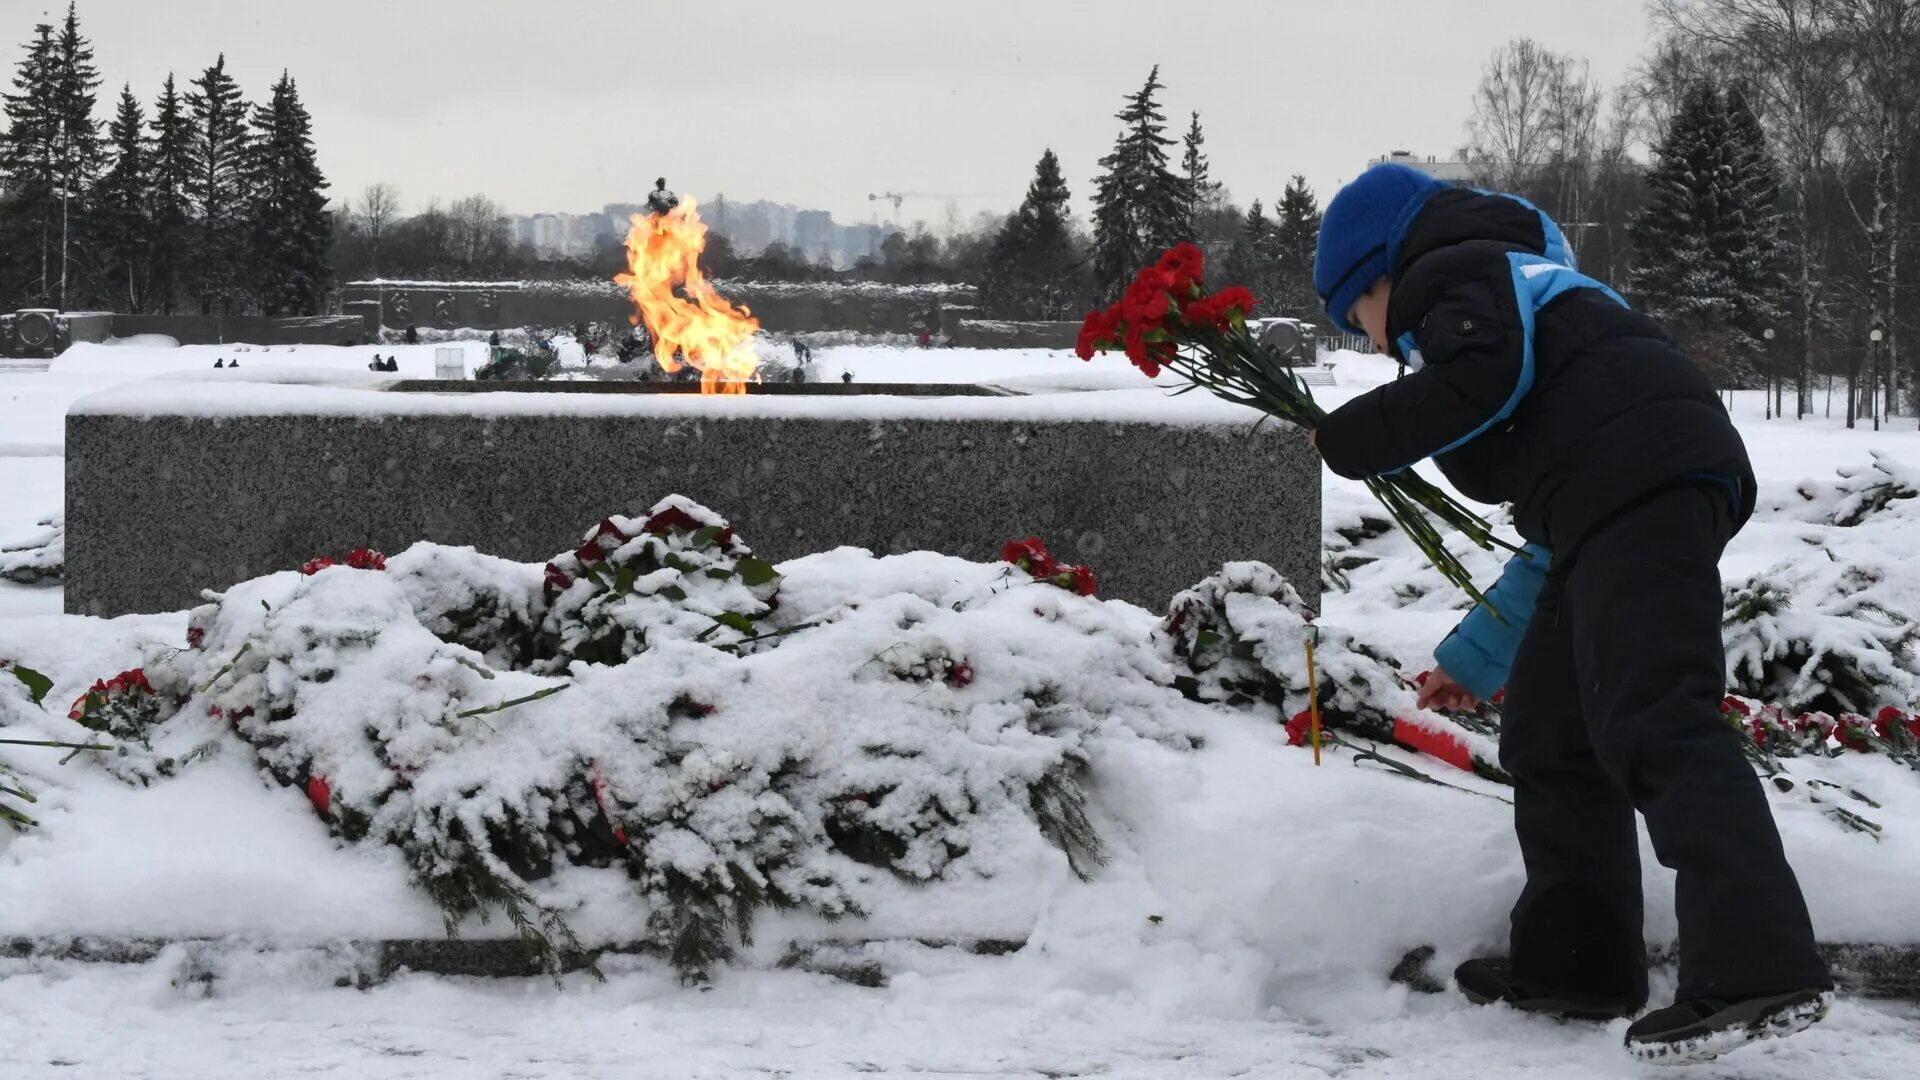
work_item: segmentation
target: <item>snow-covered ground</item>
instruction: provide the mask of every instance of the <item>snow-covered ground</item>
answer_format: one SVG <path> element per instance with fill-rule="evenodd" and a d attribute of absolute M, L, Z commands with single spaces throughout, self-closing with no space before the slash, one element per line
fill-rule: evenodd
<path fill-rule="evenodd" d="M 394 850 L 336 844 L 303 800 L 264 785 L 250 761 L 227 754 L 150 788 L 130 788 L 79 761 L 63 770 L 23 752 L 5 756 L 38 784 L 40 829 L 0 846 L 0 934 L 236 935 L 212 950 L 173 949 L 151 964 L 116 966 L 0 959 L 9 1027 L 0 1045 L 0 1076 L 165 1077 L 841 1077 L 874 1073 L 974 1077 L 1554 1077 L 1640 1075 L 1618 1048 L 1623 1026 L 1559 1025 L 1390 985 L 1385 973 L 1410 946 L 1433 943 L 1439 968 L 1498 943 L 1520 872 L 1503 804 L 1332 760 L 1320 769 L 1272 723 L 1212 721 L 1203 750 L 1178 754 L 1145 740 L 1109 741 L 1096 751 L 1094 809 L 1113 862 L 1088 884 L 1045 859 L 972 885 L 965 914 L 890 909 L 894 933 L 991 932 L 1027 937 L 1027 949 L 998 959 L 899 943 L 869 953 L 892 977 L 880 990 L 772 967 L 782 936 L 807 934 L 804 918 L 769 923 L 748 965 L 725 970 L 710 988 L 690 991 L 657 961 L 611 961 L 608 982 L 482 981 L 407 975 L 367 991 L 336 989 L 323 947 L 342 938 L 437 935 L 440 916 L 407 882 Z M 1781 827 L 1825 938 L 1920 943 L 1920 782 L 1902 766 L 1865 758 L 1835 764 L 1884 803 L 1889 835 L 1877 843 L 1805 808 L 1781 804 Z M 166 370 L 197 371 L 236 349 L 78 348 L 43 374 L 0 375 L 0 550 L 62 512 L 62 415 L 77 397 Z M 183 640 L 184 614 L 97 620 L 59 615 L 59 590 L 0 582 L 0 652 L 54 678 L 51 702 L 67 702 L 93 680 L 139 662 L 145 642 Z M 1700 1075 L 1907 1077 L 1920 1069 L 1920 1008 L 1847 999 L 1811 1034 L 1746 1050 Z M 853 348 L 818 350 L 822 371 L 881 382 L 986 381 L 1032 386 L 1124 387 L 1139 380 L 1116 359 L 1088 367 L 1065 353 Z M 1920 468 L 1920 431 L 1909 417 L 1877 435 L 1824 420 L 1764 422 L 1757 393 L 1734 404 L 1767 499 L 1868 463 L 1874 450 Z M 1353 572 L 1353 592 L 1327 594 L 1325 620 L 1418 665 L 1458 615 L 1452 595 L 1397 596 L 1415 564 L 1393 557 Z M 1740 579 L 1805 552 L 1809 525 L 1785 512 L 1761 515 L 1727 553 L 1725 576 Z M 399 354 L 402 374 L 431 375 L 433 350 L 427 346 L 240 351 L 242 365 L 363 370 L 372 354 Z M 785 567 L 795 603 L 819 602 L 856 565 L 836 556 Z M 1671 878 L 1647 853 L 1648 934 L 1671 940 Z M 1385 360 L 1346 355 L 1329 405 L 1393 374 Z M 1328 476 L 1325 492 L 1330 523 L 1367 508 L 1364 490 Z M 1829 549 L 1887 560 L 1885 533 L 1863 538 L 1822 530 Z M 939 566 L 891 560 L 869 565 L 904 589 Z M 1164 402 L 1166 409 L 1218 408 L 1193 395 Z M 1448 774 L 1448 780 L 1493 795 L 1499 788 Z M 1116 624 L 1145 625 L 1147 614 L 1119 612 Z"/>

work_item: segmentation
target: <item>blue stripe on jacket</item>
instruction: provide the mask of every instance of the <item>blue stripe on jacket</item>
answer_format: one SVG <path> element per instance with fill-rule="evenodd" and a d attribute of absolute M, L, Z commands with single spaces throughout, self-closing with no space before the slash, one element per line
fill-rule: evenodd
<path fill-rule="evenodd" d="M 1505 686 L 1514 659 L 1532 616 L 1550 567 L 1552 553 L 1544 545 L 1526 544 L 1523 554 L 1510 558 L 1499 580 L 1485 593 L 1488 602 L 1504 616 L 1504 622 L 1483 604 L 1475 607 L 1434 651 L 1436 665 L 1477 698 L 1488 699 Z"/>
<path fill-rule="evenodd" d="M 1436 452 L 1434 457 L 1455 450 L 1509 418 L 1533 386 L 1535 375 L 1534 342 L 1537 312 L 1566 292 L 1583 288 L 1597 289 L 1623 307 L 1628 306 L 1625 300 L 1604 284 L 1549 258 L 1522 252 L 1510 252 L 1508 258 L 1513 279 L 1514 295 L 1523 334 L 1522 368 L 1514 388 L 1500 409 L 1480 425 Z"/>

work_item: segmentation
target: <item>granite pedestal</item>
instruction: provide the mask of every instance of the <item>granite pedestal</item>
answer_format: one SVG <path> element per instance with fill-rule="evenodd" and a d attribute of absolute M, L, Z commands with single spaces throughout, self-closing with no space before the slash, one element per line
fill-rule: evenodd
<path fill-rule="evenodd" d="M 77 404 L 67 421 L 66 606 L 70 612 L 104 616 L 182 609 L 200 602 L 200 592 L 364 545 L 393 553 L 421 540 L 460 545 L 521 561 L 541 561 L 578 544 L 583 533 L 609 513 L 637 513 L 667 494 L 685 494 L 727 516 L 758 553 L 776 561 L 850 544 L 884 554 L 926 549 L 991 562 L 1008 539 L 1040 535 L 1060 558 L 1093 566 L 1105 595 L 1161 611 L 1171 596 L 1233 559 L 1269 561 L 1316 603 L 1320 573 L 1320 465 L 1300 432 L 1243 412 L 1164 405 L 1165 416 L 1113 416 L 1100 399 L 1128 397 L 1133 413 L 1164 408 L 1155 394 L 945 398 L 725 398 L 517 393 L 420 394 L 361 388 L 155 382 L 126 387 Z"/>

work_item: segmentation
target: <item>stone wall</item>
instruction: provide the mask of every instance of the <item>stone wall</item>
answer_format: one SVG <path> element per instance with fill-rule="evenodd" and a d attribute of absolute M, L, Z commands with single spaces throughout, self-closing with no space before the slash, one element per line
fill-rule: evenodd
<path fill-rule="evenodd" d="M 434 400 L 428 415 L 194 415 L 198 400 L 175 414 L 145 397 L 130 400 L 126 416 L 79 407 L 67 417 L 66 610 L 102 616 L 188 608 L 210 589 L 366 544 L 393 553 L 421 539 L 463 545 L 522 561 L 544 560 L 577 544 L 586 529 L 611 512 L 635 513 L 671 492 L 693 497 L 728 516 L 760 553 L 776 561 L 850 544 L 883 553 L 928 549 L 990 562 L 1007 539 L 1038 534 L 1064 559 L 1095 566 L 1105 594 L 1153 609 L 1231 559 L 1271 562 L 1317 602 L 1321 546 L 1319 464 L 1302 435 L 1287 426 L 984 418 L 1022 399 L 985 399 L 966 419 L 725 415 L 738 399 L 684 404 L 679 415 L 496 415 L 486 403 L 495 393 Z"/>
<path fill-rule="evenodd" d="M 128 337 L 140 334 L 157 334 L 173 337 L 183 345 L 243 343 L 264 345 L 361 343 L 366 333 L 362 320 L 349 316 L 291 317 L 188 315 L 149 315 L 115 314 L 112 318 L 112 332 L 114 337 Z"/>
<path fill-rule="evenodd" d="M 496 329 L 542 326 L 570 326 L 579 322 L 620 324 L 629 321 L 633 308 L 625 292 L 603 283 L 417 283 L 355 282 L 342 287 L 343 309 L 359 312 L 373 304 L 387 329 L 409 327 Z M 845 331 L 873 334 L 914 334 L 938 329 L 943 305 L 973 302 L 972 289 L 873 285 L 721 283 L 720 289 L 727 298 L 749 310 L 769 332 L 790 333 Z"/>

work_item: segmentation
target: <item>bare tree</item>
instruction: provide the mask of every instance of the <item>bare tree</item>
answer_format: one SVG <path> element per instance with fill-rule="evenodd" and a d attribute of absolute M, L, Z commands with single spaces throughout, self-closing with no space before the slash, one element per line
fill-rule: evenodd
<path fill-rule="evenodd" d="M 1467 158 L 1489 183 L 1509 191 L 1520 191 L 1528 186 L 1536 170 L 1548 159 L 1553 138 L 1551 118 L 1552 101 L 1564 67 L 1563 59 L 1529 38 L 1517 39 L 1498 50 L 1483 72 L 1469 126 Z"/>
<path fill-rule="evenodd" d="M 471 269 L 498 261 L 511 245 L 500 208 L 484 195 L 474 194 L 453 203 L 448 210 L 450 255 L 462 268 Z"/>
<path fill-rule="evenodd" d="M 1786 159 L 1798 261 L 1798 337 L 1797 413 L 1803 417 L 1813 411 L 1810 380 L 1816 328 L 1821 316 L 1822 287 L 1815 258 L 1819 245 L 1812 222 L 1815 192 L 1839 122 L 1847 58 L 1834 39 L 1839 0 L 1650 0 L 1654 18 L 1684 41 L 1737 68 L 1776 146 Z"/>
<path fill-rule="evenodd" d="M 1498 49 L 1484 71 L 1476 96 L 1465 156 L 1487 184 L 1541 201 L 1560 221 L 1576 251 L 1580 249 L 1591 218 L 1596 158 L 1600 142 L 1601 93 L 1590 77 L 1587 62 L 1551 51 L 1531 39 L 1519 38 Z"/>
<path fill-rule="evenodd" d="M 1854 198 L 1849 185 L 1842 185 L 1850 210 L 1866 241 L 1865 287 L 1868 327 L 1882 330 L 1885 340 L 1869 346 L 1873 382 L 1886 385 L 1884 400 L 1873 411 L 1877 428 L 1881 413 L 1892 411 L 1898 367 L 1898 272 L 1903 226 L 1901 219 L 1904 158 L 1920 111 L 1920 64 L 1920 0 L 1835 0 L 1839 35 L 1852 62 L 1847 83 L 1851 101 L 1844 114 L 1842 149 L 1849 159 L 1849 173 L 1870 177 L 1865 201 Z"/>
<path fill-rule="evenodd" d="M 357 205 L 352 208 L 352 216 L 366 238 L 369 248 L 369 266 L 374 276 L 378 277 L 381 246 L 390 226 L 399 214 L 400 202 L 398 190 L 385 182 L 367 185 L 360 196 Z"/>

